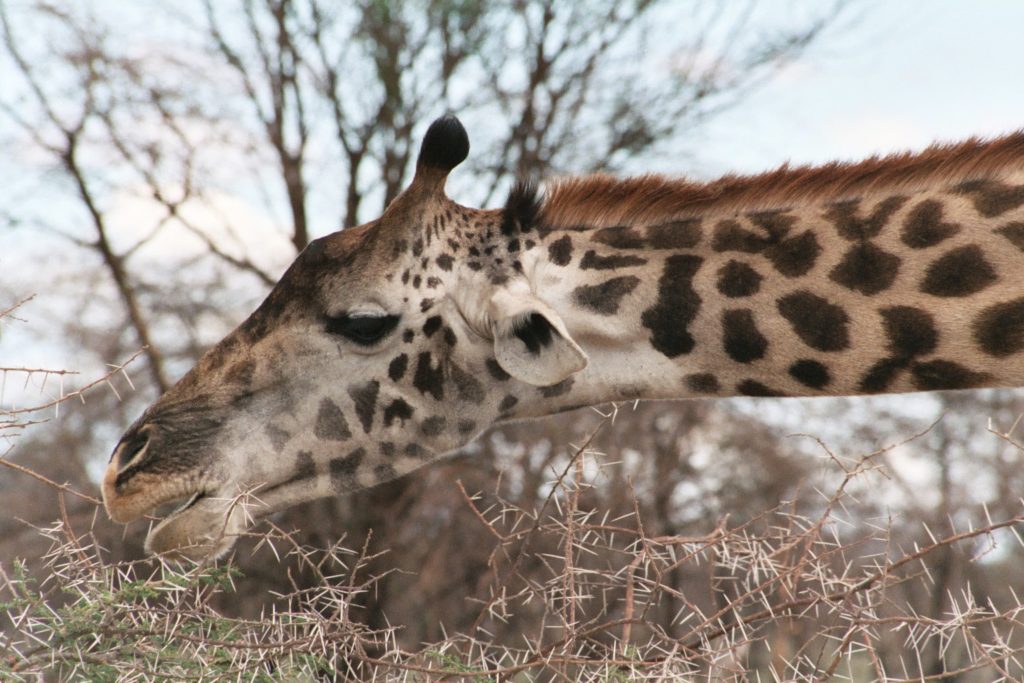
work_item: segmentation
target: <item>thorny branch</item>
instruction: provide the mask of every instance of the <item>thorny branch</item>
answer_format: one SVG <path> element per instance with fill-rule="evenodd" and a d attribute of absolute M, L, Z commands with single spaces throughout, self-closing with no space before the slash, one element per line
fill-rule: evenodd
<path fill-rule="evenodd" d="M 77 398 L 84 403 L 86 394 L 91 390 L 101 385 L 107 386 L 117 396 L 117 391 L 111 381 L 118 374 L 132 387 L 131 380 L 126 371 L 127 366 L 143 353 L 141 348 L 120 364 L 110 366 L 106 373 L 74 390 L 66 391 L 63 378 L 79 374 L 70 370 L 15 366 L 0 366 L 0 438 L 9 443 L 8 453 L 13 447 L 12 439 L 15 431 L 21 432 L 47 419 L 34 417 L 53 407 L 55 416 L 59 418 L 59 408 L 63 403 Z M 10 375 L 23 376 L 25 389 L 34 377 L 43 377 L 38 390 L 43 393 L 50 378 L 56 378 L 59 388 L 57 394 L 41 402 L 21 407 L 5 404 L 4 400 L 8 379 Z M 67 492 L 94 503 L 98 503 L 98 499 L 79 492 L 64 484 L 58 484 L 28 468 L 0 457 L 0 464 L 8 468 L 33 477 L 63 492 Z M 13 318 L 13 312 L 34 297 L 30 296 L 0 312 L 0 322 Z"/>
<path fill-rule="evenodd" d="M 1024 512 L 944 536 L 927 545 L 862 566 L 840 559 L 860 540 L 826 536 L 853 479 L 877 476 L 875 452 L 846 467 L 815 519 L 796 513 L 791 505 L 730 528 L 724 522 L 705 537 L 660 537 L 647 535 L 639 517 L 632 527 L 593 518 L 582 503 L 591 470 L 580 462 L 593 434 L 560 470 L 543 512 L 508 508 L 506 501 L 486 510 L 462 488 L 465 502 L 496 541 L 495 554 L 513 566 L 540 561 L 550 568 L 550 580 L 539 582 L 512 570 L 493 573 L 486 613 L 493 617 L 546 605 L 538 616 L 560 614 L 560 637 L 546 640 L 542 617 L 540 632 L 517 647 L 488 644 L 486 624 L 415 650 L 398 647 L 394 628 L 370 629 L 355 620 L 349 603 L 374 588 L 380 576 L 357 577 L 372 559 L 368 539 L 357 552 L 335 544 L 323 551 L 301 546 L 277 527 L 252 534 L 260 540 L 255 552 L 273 550 L 271 561 L 285 567 L 315 567 L 320 585 L 282 596 L 282 607 L 258 620 L 225 618 L 213 606 L 214 597 L 236 587 L 230 566 L 202 563 L 186 569 L 160 563 L 106 564 L 90 535 L 73 532 L 66 514 L 44 534 L 51 538 L 49 590 L 72 593 L 74 609 L 96 612 L 88 627 L 73 621 L 72 612 L 40 608 L 47 597 L 20 575 L 0 568 L 0 587 L 10 604 L 13 635 L 0 670 L 18 677 L 56 665 L 62 671 L 137 671 L 154 665 L 185 679 L 227 680 L 241 671 L 270 666 L 284 675 L 301 675 L 314 669 L 366 680 L 413 680 L 420 675 L 507 680 L 523 671 L 579 680 L 605 680 L 612 672 L 636 680 L 748 671 L 752 651 L 783 633 L 776 626 L 790 618 L 817 623 L 820 634 L 799 645 L 796 656 L 774 675 L 797 681 L 822 680 L 863 660 L 884 681 L 939 680 L 938 675 L 908 676 L 884 661 L 884 641 L 904 632 L 909 658 L 932 642 L 964 643 L 960 657 L 948 660 L 944 676 L 983 670 L 993 679 L 1010 680 L 1021 671 L 1016 661 L 1024 646 L 1013 634 L 1024 607 L 958 599 L 947 618 L 926 617 L 902 610 L 891 594 L 904 581 L 926 581 L 926 573 L 912 569 L 939 549 L 953 550 L 984 539 L 991 548 L 997 535 L 1024 524 Z M 706 599 L 678 592 L 659 579 L 674 564 L 700 571 L 711 558 L 735 575 L 737 591 L 726 589 L 727 608 L 708 613 Z M 669 638 L 660 624 L 633 610 L 635 600 L 678 602 L 678 619 L 692 628 L 685 638 Z M 44 482 L 63 493 L 69 489 L 44 478 Z M 552 557 L 545 549 L 563 549 Z M 524 592 L 515 582 L 530 584 Z"/>
<path fill-rule="evenodd" d="M 131 381 L 125 370 L 127 366 L 144 353 L 145 349 L 139 349 L 123 362 L 112 366 L 107 373 L 70 392 L 64 392 L 63 385 L 58 395 L 41 403 L 27 407 L 19 408 L 11 407 L 7 408 L 0 406 L 0 420 L 9 420 L 15 416 L 39 413 L 53 407 L 58 407 L 66 401 L 77 398 L 84 403 L 84 395 L 90 390 L 99 385 L 105 385 L 117 395 L 117 390 L 110 381 L 115 375 L 122 375 L 131 387 Z M 11 373 L 21 373 L 62 376 L 77 373 L 61 370 L 32 369 L 26 368 L 0 367 L 0 382 L 6 382 L 6 374 Z M 12 427 L 17 425 L 0 421 L 0 428 L 7 426 Z"/>

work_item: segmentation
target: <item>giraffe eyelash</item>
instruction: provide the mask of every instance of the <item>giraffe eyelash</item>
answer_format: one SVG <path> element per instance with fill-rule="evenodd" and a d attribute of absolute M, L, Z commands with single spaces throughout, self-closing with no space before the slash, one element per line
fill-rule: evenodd
<path fill-rule="evenodd" d="M 339 316 L 327 316 L 325 329 L 328 333 L 342 336 L 357 344 L 364 346 L 372 346 L 389 334 L 397 325 L 400 316 L 394 315 L 355 315 L 343 314 Z"/>

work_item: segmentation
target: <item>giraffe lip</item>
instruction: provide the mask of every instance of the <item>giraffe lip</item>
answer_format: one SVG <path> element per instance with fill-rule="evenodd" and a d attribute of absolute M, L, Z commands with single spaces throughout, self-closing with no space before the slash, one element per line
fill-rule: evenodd
<path fill-rule="evenodd" d="M 179 514 L 190 508 L 194 507 L 201 501 L 210 495 L 205 488 L 200 488 L 197 492 L 167 499 L 145 511 L 146 514 L 165 519 L 174 515 Z"/>
<path fill-rule="evenodd" d="M 211 494 L 205 489 L 200 489 L 195 492 L 187 495 L 176 495 L 144 503 L 131 501 L 126 504 L 124 500 L 112 501 L 108 500 L 106 505 L 108 513 L 113 520 L 120 523 L 130 523 L 147 516 L 160 520 L 181 514 L 192 508 Z"/>
<path fill-rule="evenodd" d="M 158 505 L 149 509 L 148 514 L 152 515 L 160 522 L 183 514 L 196 507 L 202 501 L 214 495 L 216 495 L 204 489 L 200 489 L 190 495 L 184 496 L 179 496 L 169 499 Z M 173 508 L 167 509 L 173 504 Z"/>
<path fill-rule="evenodd" d="M 148 516 L 161 517 L 178 514 L 194 506 L 207 497 L 216 494 L 223 482 L 204 471 L 184 471 L 167 473 L 150 472 L 143 470 L 134 472 L 128 477 L 123 476 L 126 471 L 119 468 L 118 463 L 112 462 L 107 468 L 101 487 L 104 505 L 111 520 L 120 523 L 129 523 Z"/>
<path fill-rule="evenodd" d="M 190 497 L 185 500 L 180 506 L 174 509 L 168 516 L 176 515 L 185 511 L 196 505 L 201 500 L 207 497 L 208 493 L 204 490 L 199 490 Z"/>

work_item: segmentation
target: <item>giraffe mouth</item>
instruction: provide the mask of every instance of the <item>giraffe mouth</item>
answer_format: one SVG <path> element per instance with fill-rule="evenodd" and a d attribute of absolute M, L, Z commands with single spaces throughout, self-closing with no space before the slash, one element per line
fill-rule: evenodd
<path fill-rule="evenodd" d="M 232 496 L 208 482 L 160 481 L 151 476 L 139 475 L 117 486 L 115 473 L 108 471 L 103 488 L 104 503 L 109 516 L 116 522 L 128 523 L 147 516 L 156 520 L 147 535 L 144 546 L 146 553 L 177 561 L 205 561 L 222 557 L 231 549 L 238 537 L 251 523 L 252 515 L 248 510 L 254 505 L 240 496 Z"/>
<path fill-rule="evenodd" d="M 208 496 L 207 492 L 203 490 L 200 490 L 185 500 L 167 516 L 168 517 L 185 512 L 187 510 L 197 504 L 197 503 Z"/>
<path fill-rule="evenodd" d="M 206 561 L 222 557 L 232 548 L 238 537 L 260 517 L 269 512 L 268 507 L 258 496 L 259 487 L 248 492 L 237 493 L 240 488 L 207 473 L 201 476 L 166 479 L 142 472 L 125 481 L 118 482 L 116 470 L 110 467 L 104 481 L 103 490 L 104 503 L 109 516 L 116 522 L 127 523 L 146 517 L 154 521 L 144 543 L 145 553 L 176 561 Z"/>

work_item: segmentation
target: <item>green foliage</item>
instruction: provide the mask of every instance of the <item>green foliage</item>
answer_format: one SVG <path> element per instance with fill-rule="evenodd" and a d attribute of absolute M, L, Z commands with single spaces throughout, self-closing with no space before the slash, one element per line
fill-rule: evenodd
<path fill-rule="evenodd" d="M 262 621 L 248 621 L 223 617 L 214 606 L 218 600 L 230 599 L 242 574 L 233 564 L 207 564 L 185 567 L 153 561 L 115 565 L 104 563 L 97 548 L 78 539 L 60 538 L 56 530 L 50 531 L 54 544 L 47 578 L 40 583 L 30 575 L 25 561 L 18 561 L 2 575 L 4 624 L 11 635 L 0 637 L 0 679 L 7 681 L 36 680 L 40 673 L 62 680 L 117 681 L 126 680 L 237 680 L 243 674 L 252 681 L 304 680 L 337 673 L 341 650 L 317 642 L 317 632 L 326 635 L 320 612 L 331 600 L 296 604 L 300 611 L 283 610 Z"/>
<path fill-rule="evenodd" d="M 480 672 L 478 668 L 467 662 L 461 653 L 445 650 L 434 649 L 424 652 L 425 660 L 436 665 L 436 668 L 448 671 L 466 680 L 477 681 L 481 683 L 496 683 L 496 679 L 486 674 Z"/>

